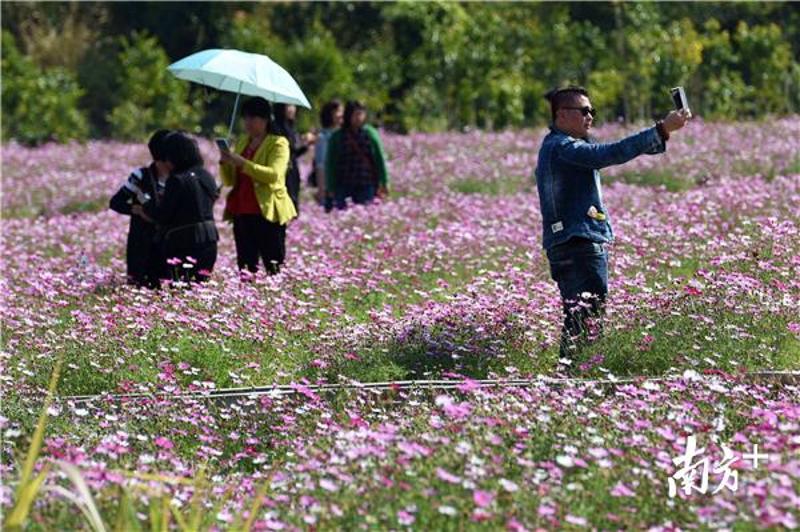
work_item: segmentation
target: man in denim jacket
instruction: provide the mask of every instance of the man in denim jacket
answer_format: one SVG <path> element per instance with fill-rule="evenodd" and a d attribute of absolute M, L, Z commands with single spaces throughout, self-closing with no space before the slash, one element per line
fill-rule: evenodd
<path fill-rule="evenodd" d="M 616 142 L 604 144 L 595 142 L 587 136 L 593 122 L 594 111 L 586 90 L 580 87 L 570 87 L 548 92 L 553 121 L 540 149 L 535 172 L 543 221 L 543 245 L 549 261 L 552 278 L 557 282 L 562 300 L 565 317 L 562 330 L 560 352 L 562 363 L 571 364 L 579 344 L 587 334 L 587 317 L 601 315 L 608 290 L 607 245 L 614 239 L 609 217 L 603 202 L 599 169 L 612 165 L 624 163 L 640 155 L 664 153 L 671 132 L 682 128 L 690 117 L 689 110 L 673 111 L 654 126 Z"/>

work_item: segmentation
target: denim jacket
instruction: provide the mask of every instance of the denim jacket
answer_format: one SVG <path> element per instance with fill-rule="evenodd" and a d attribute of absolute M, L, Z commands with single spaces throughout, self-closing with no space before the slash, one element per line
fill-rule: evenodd
<path fill-rule="evenodd" d="M 572 137 L 551 125 L 550 132 L 543 140 L 535 173 L 543 222 L 543 246 L 546 251 L 575 237 L 581 237 L 599 243 L 612 242 L 613 232 L 608 214 L 603 203 L 599 169 L 609 166 L 624 163 L 642 154 L 657 154 L 666 151 L 666 145 L 654 126 L 616 142 L 608 143 L 596 143 L 592 140 Z M 593 206 L 599 214 L 593 217 L 588 214 Z"/>

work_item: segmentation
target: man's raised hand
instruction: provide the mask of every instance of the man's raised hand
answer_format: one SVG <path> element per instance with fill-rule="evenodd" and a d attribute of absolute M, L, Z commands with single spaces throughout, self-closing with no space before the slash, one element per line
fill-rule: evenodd
<path fill-rule="evenodd" d="M 663 121 L 664 128 L 668 133 L 682 128 L 688 121 L 692 117 L 691 113 L 688 109 L 672 110 L 665 118 Z"/>

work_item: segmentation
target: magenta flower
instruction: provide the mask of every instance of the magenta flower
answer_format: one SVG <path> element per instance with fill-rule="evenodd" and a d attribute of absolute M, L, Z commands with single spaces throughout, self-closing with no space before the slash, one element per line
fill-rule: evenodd
<path fill-rule="evenodd" d="M 544 517 L 550 517 L 556 515 L 556 510 L 552 505 L 546 504 L 540 504 L 537 512 L 539 516 Z"/>
<path fill-rule="evenodd" d="M 402 525 L 408 526 L 413 524 L 415 521 L 415 516 L 412 514 L 404 510 L 399 510 L 397 513 L 398 522 Z"/>
<path fill-rule="evenodd" d="M 473 493 L 473 501 L 475 505 L 481 508 L 484 508 L 488 506 L 492 503 L 494 499 L 494 495 L 490 492 L 481 490 L 475 490 Z"/>
<path fill-rule="evenodd" d="M 458 484 L 462 481 L 461 477 L 454 475 L 443 469 L 440 467 L 436 469 L 436 475 L 439 479 L 451 484 Z"/>
<path fill-rule="evenodd" d="M 458 385 L 457 384 L 457 389 L 463 393 L 470 393 L 480 388 L 476 380 L 470 379 L 466 379 Z"/>
<path fill-rule="evenodd" d="M 619 482 L 611 489 L 610 494 L 615 497 L 631 497 L 635 496 L 635 492 L 629 488 L 621 482 Z"/>
<path fill-rule="evenodd" d="M 170 440 L 164 437 L 160 436 L 154 439 L 154 444 L 159 447 L 163 449 L 171 449 L 175 446 Z"/>

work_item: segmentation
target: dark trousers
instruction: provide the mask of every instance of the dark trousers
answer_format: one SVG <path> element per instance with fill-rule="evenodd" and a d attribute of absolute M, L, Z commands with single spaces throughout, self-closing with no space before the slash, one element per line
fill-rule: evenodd
<path fill-rule="evenodd" d="M 240 270 L 247 270 L 254 273 L 258 270 L 259 257 L 263 261 L 266 271 L 271 274 L 278 273 L 285 259 L 285 253 L 286 226 L 266 220 L 262 215 L 238 215 L 233 218 L 233 228 L 237 257 L 237 265 Z"/>
<path fill-rule="evenodd" d="M 166 262 L 173 280 L 188 282 L 204 282 L 209 279 L 217 258 L 217 241 L 203 243 L 177 246 L 171 245 L 166 245 Z"/>
<path fill-rule="evenodd" d="M 288 169 L 286 176 L 286 183 L 287 191 L 293 203 L 298 214 L 300 211 L 300 189 L 301 187 L 299 170 L 296 165 L 296 161 L 293 161 L 294 164 Z"/>
<path fill-rule="evenodd" d="M 139 287 L 158 288 L 160 279 L 167 277 L 166 264 L 163 257 L 163 248 L 160 242 L 156 242 L 157 231 L 154 225 L 134 216 L 131 221 L 126 248 L 127 275 L 128 283 Z"/>
<path fill-rule="evenodd" d="M 142 263 L 141 257 L 134 264 L 130 259 L 130 252 L 129 250 L 128 271 L 127 277 L 128 283 L 139 287 L 143 287 L 155 289 L 160 287 L 160 280 L 169 277 L 162 249 L 159 244 L 152 243 L 148 252 L 144 258 L 146 262 Z"/>
<path fill-rule="evenodd" d="M 564 314 L 564 321 L 561 335 L 560 354 L 562 358 L 572 359 L 581 345 L 592 339 L 592 331 L 586 330 L 590 318 L 601 318 L 603 313 L 608 290 L 608 254 L 603 244 L 598 244 L 582 238 L 576 238 L 548 250 L 547 254 L 550 264 L 551 276 L 557 282 L 561 296 Z"/>
<path fill-rule="evenodd" d="M 346 209 L 347 201 L 348 197 L 352 198 L 353 203 L 362 205 L 369 204 L 375 198 L 377 190 L 376 186 L 371 184 L 364 185 L 337 185 L 334 195 L 333 202 L 336 208 L 340 210 Z"/>

